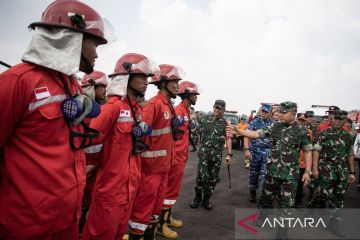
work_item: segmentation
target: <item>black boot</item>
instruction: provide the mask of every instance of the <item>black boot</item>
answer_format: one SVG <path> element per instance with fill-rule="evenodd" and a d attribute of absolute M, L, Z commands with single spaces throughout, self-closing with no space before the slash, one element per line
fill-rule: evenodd
<path fill-rule="evenodd" d="M 340 222 L 341 221 L 335 218 L 331 217 L 327 228 L 326 229 L 330 232 L 334 234 L 336 236 L 340 238 L 344 238 L 345 236 L 345 235 L 341 230 L 339 224 Z"/>
<path fill-rule="evenodd" d="M 212 210 L 212 206 L 209 201 L 210 197 L 209 195 L 204 195 L 203 203 L 202 204 L 204 208 L 208 210 Z"/>
<path fill-rule="evenodd" d="M 288 239 L 287 232 L 287 228 L 281 228 L 283 227 L 279 228 L 277 232 L 276 237 L 275 239 L 279 239 L 283 240 L 284 239 Z"/>
<path fill-rule="evenodd" d="M 159 221 L 152 220 L 152 222 L 150 222 L 147 228 L 144 233 L 143 237 L 145 237 L 142 239 L 147 240 L 154 240 L 156 227 L 158 222 Z"/>
<path fill-rule="evenodd" d="M 200 191 L 196 191 L 196 196 L 194 200 L 193 201 L 192 203 L 191 201 L 190 207 L 193 208 L 197 208 L 200 203 L 201 203 L 202 199 L 202 192 Z"/>
<path fill-rule="evenodd" d="M 130 231 L 128 240 L 143 240 L 144 239 L 142 234 L 136 234 L 132 232 L 131 233 Z"/>
<path fill-rule="evenodd" d="M 250 190 L 250 197 L 249 201 L 255 203 L 256 201 L 256 190 Z"/>

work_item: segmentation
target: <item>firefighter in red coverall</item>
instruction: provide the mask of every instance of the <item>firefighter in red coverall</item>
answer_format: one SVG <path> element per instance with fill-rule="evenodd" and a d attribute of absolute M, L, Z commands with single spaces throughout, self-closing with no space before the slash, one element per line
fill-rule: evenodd
<path fill-rule="evenodd" d="M 156 85 L 159 90 L 156 96 L 152 98 L 145 104 L 143 114 L 143 121 L 152 127 L 152 135 L 146 138 L 146 142 L 149 146 L 149 149 L 141 154 L 142 163 L 141 180 L 140 186 L 136 197 L 134 201 L 132 212 L 129 222 L 130 229 L 129 240 L 144 238 L 146 240 L 154 239 L 155 229 L 162 211 L 162 205 L 165 197 L 166 191 L 168 172 L 174 160 L 174 139 L 181 138 L 181 132 L 178 128 L 180 124 L 179 120 L 176 116 L 175 111 L 170 100 L 176 97 L 179 86 L 178 82 L 183 78 L 183 73 L 180 68 L 170 65 L 164 64 L 160 66 L 160 78 L 153 78 L 150 83 Z"/>
<path fill-rule="evenodd" d="M 108 103 L 103 105 L 101 114 L 96 119 L 92 120 L 90 126 L 100 132 L 100 137 L 94 140 L 96 144 L 102 144 L 100 160 L 98 166 L 98 170 L 93 191 L 93 198 L 82 236 L 82 240 L 95 239 L 121 239 L 126 230 L 131 210 L 131 206 L 139 185 L 141 176 L 141 169 L 140 154 L 144 149 L 145 144 L 141 141 L 141 137 L 149 133 L 149 126 L 142 122 L 142 109 L 137 101 L 137 97 L 144 96 L 148 83 L 148 77 L 153 76 L 159 77 L 159 71 L 158 65 L 143 55 L 134 53 L 129 53 L 122 56 L 117 62 L 115 68 L 114 73 L 110 75 L 110 81 L 107 89 Z"/>
<path fill-rule="evenodd" d="M 88 210 L 90 208 L 92 191 L 95 180 L 96 173 L 98 161 L 99 157 L 100 157 L 98 149 L 99 149 L 100 145 L 96 145 L 85 148 L 86 163 L 86 184 L 83 197 L 82 204 L 82 213 L 79 224 L 79 230 L 81 234 L 85 222 Z M 100 104 L 103 103 L 106 98 L 106 88 L 108 84 L 107 77 L 104 72 L 94 70 L 91 74 L 85 74 L 82 79 L 81 84 L 84 94 L 93 100 Z M 87 118 L 85 120 L 89 126 L 91 119 Z"/>
<path fill-rule="evenodd" d="M 43 14 L 40 22 L 32 23 L 29 27 L 35 30 L 31 42 L 22 58 L 23 62 L 0 74 L 0 144 L 3 154 L 0 165 L 0 239 L 78 239 L 78 220 L 80 216 L 82 196 L 85 184 L 85 160 L 84 149 L 87 137 L 96 137 L 95 131 L 85 127 L 82 120 L 94 110 L 94 103 L 81 93 L 81 88 L 73 74 L 79 70 L 86 73 L 91 73 L 97 56 L 96 47 L 107 42 L 104 36 L 103 21 L 95 10 L 79 1 L 71 0 L 67 1 L 56 1 L 50 4 Z"/>
<path fill-rule="evenodd" d="M 196 124 L 190 119 L 190 106 L 196 104 L 197 99 L 197 95 L 200 95 L 199 90 L 196 84 L 189 81 L 182 81 L 179 85 L 179 89 L 178 94 L 182 100 L 175 108 L 175 114 L 185 121 L 179 129 L 185 132 L 181 140 L 175 141 L 175 163 L 170 168 L 168 178 L 167 190 L 163 204 L 162 215 L 164 218 L 165 222 L 162 227 L 162 231 L 158 231 L 157 233 L 167 238 L 177 238 L 177 233 L 166 226 L 168 225 L 177 228 L 184 226 L 183 225 L 183 221 L 172 218 L 172 208 L 178 198 L 180 191 L 186 162 L 188 158 L 189 134 L 189 130 L 194 129 Z"/>
<path fill-rule="evenodd" d="M 83 87 L 83 92 L 93 100 L 94 100 L 100 104 L 100 103 L 105 101 L 106 97 L 106 88 L 108 84 L 107 77 L 104 72 L 94 70 L 91 74 L 85 74 L 82 79 L 81 84 L 82 89 Z"/>

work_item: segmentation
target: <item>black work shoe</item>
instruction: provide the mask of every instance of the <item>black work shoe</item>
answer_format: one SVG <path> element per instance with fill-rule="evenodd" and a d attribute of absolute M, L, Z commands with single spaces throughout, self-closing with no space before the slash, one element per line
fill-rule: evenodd
<path fill-rule="evenodd" d="M 201 203 L 202 199 L 202 193 L 200 192 L 196 192 L 196 196 L 194 200 L 192 200 L 194 201 L 190 203 L 190 207 L 193 208 L 197 208 L 200 203 Z"/>
<path fill-rule="evenodd" d="M 202 204 L 204 208 L 208 210 L 212 210 L 212 206 L 209 201 L 210 196 L 205 195 L 203 201 L 203 203 Z"/>
<path fill-rule="evenodd" d="M 256 191 L 254 190 L 250 190 L 250 197 L 249 201 L 255 203 L 256 203 Z"/>

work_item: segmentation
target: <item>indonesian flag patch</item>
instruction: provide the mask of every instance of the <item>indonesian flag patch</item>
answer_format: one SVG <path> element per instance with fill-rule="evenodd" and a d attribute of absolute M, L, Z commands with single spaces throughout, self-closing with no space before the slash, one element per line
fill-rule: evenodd
<path fill-rule="evenodd" d="M 130 117 L 130 110 L 121 110 L 120 113 L 119 117 Z"/>
<path fill-rule="evenodd" d="M 51 96 L 49 91 L 47 87 L 41 87 L 34 89 L 35 96 L 37 100 L 40 100 Z"/>

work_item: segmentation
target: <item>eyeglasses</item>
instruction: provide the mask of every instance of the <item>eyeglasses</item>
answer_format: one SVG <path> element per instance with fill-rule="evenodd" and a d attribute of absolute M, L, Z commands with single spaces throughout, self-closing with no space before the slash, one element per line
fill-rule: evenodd
<path fill-rule="evenodd" d="M 224 110 L 219 106 L 214 106 L 214 109 L 222 111 L 220 110 Z"/>
<path fill-rule="evenodd" d="M 337 120 L 344 120 L 345 118 L 335 116 L 334 119 Z"/>
<path fill-rule="evenodd" d="M 268 111 L 262 110 L 260 110 L 264 113 L 270 113 Z"/>

